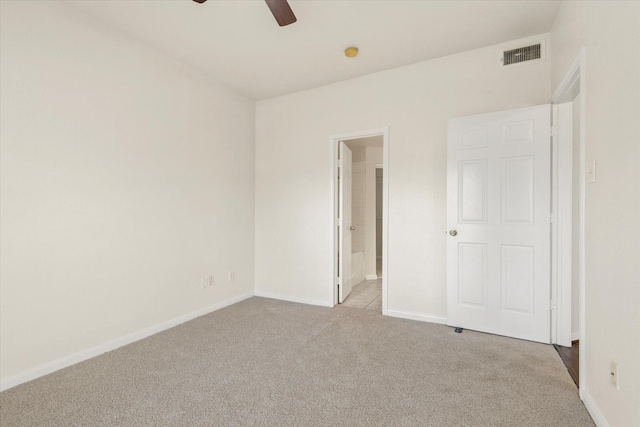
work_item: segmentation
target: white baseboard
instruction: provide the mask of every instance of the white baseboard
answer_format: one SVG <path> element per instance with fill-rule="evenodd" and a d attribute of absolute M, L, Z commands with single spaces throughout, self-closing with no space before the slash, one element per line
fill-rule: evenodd
<path fill-rule="evenodd" d="M 6 390 L 21 384 L 89 359 L 132 343 L 186 322 L 234 304 L 254 296 L 252 291 L 223 301 L 164 322 L 118 338 L 106 342 L 90 348 L 60 358 L 26 371 L 7 378 L 0 381 L 0 391 Z"/>
<path fill-rule="evenodd" d="M 334 305 L 327 301 L 302 298 L 285 295 L 268 292 L 259 291 L 255 291 L 254 296 L 261 297 L 279 300 L 317 306 L 330 307 Z"/>
<path fill-rule="evenodd" d="M 378 278 L 379 277 L 375 274 L 369 274 L 365 276 L 365 280 L 377 280 Z"/>
<path fill-rule="evenodd" d="M 601 427 L 610 427 L 610 425 L 589 393 L 585 390 L 583 390 L 582 395 L 582 399 L 584 404 L 596 425 L 596 426 Z"/>
<path fill-rule="evenodd" d="M 447 324 L 447 318 L 416 313 L 397 310 L 387 309 L 387 315 L 391 317 L 395 317 L 400 318 L 425 322 L 440 324 Z"/>

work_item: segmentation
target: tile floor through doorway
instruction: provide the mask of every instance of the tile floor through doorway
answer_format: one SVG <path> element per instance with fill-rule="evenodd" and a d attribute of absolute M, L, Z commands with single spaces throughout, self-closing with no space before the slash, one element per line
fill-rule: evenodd
<path fill-rule="evenodd" d="M 373 310 L 382 311 L 382 301 L 381 297 L 382 291 L 382 279 L 379 278 L 375 280 L 364 280 L 353 287 L 350 294 L 342 305 L 349 307 L 370 309 Z"/>

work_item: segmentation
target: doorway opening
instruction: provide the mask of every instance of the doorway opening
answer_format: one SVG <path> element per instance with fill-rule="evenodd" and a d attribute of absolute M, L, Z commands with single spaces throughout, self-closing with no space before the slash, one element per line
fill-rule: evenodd
<path fill-rule="evenodd" d="M 334 304 L 341 304 L 345 306 L 373 310 L 386 314 L 387 274 L 387 252 L 388 190 L 386 171 L 388 155 L 388 128 L 381 128 L 372 130 L 332 136 L 331 141 L 333 153 L 332 182 L 333 194 L 332 217 L 334 226 L 332 230 L 333 242 L 334 273 L 331 282 Z"/>
<path fill-rule="evenodd" d="M 556 337 L 554 345 L 576 385 L 579 386 L 579 344 L 580 332 L 579 275 L 580 231 L 581 215 L 580 206 L 581 202 L 580 159 L 580 97 L 579 93 L 572 100 L 555 105 L 553 113 L 556 163 L 554 178 L 555 205 L 554 210 L 557 214 L 554 237 L 554 246 L 556 250 L 555 265 L 558 307 L 560 311 L 558 315 Z"/>
<path fill-rule="evenodd" d="M 582 74 L 585 51 L 581 51 L 560 84 L 553 98 L 553 155 L 554 159 L 553 178 L 553 199 L 555 218 L 552 230 L 554 251 L 552 283 L 555 307 L 552 327 L 554 345 L 574 381 L 581 391 L 579 377 L 584 364 L 579 350 L 580 346 L 584 347 L 584 256 L 585 238 L 584 229 L 585 185 L 595 181 L 595 170 L 587 172 L 585 154 L 584 122 L 584 78 Z"/>

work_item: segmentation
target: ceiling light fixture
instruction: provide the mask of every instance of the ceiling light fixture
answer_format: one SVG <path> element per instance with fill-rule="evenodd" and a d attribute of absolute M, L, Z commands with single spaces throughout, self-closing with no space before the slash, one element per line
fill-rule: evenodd
<path fill-rule="evenodd" d="M 359 51 L 357 47 L 348 47 L 344 52 L 346 57 L 351 58 L 355 57 L 357 56 Z"/>

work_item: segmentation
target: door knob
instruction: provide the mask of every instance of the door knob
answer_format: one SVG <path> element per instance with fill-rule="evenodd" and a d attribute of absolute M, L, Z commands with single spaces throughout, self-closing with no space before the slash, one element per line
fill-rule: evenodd
<path fill-rule="evenodd" d="M 449 233 L 451 236 L 455 236 L 457 235 L 457 231 L 455 230 L 450 230 Z"/>
<path fill-rule="evenodd" d="M 355 231 L 356 229 L 356 227 L 354 226 L 350 226 L 350 231 Z"/>

